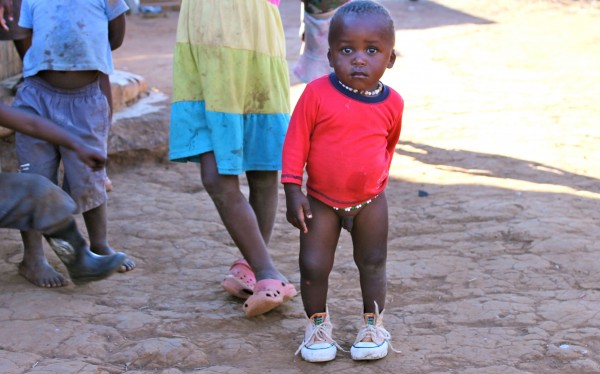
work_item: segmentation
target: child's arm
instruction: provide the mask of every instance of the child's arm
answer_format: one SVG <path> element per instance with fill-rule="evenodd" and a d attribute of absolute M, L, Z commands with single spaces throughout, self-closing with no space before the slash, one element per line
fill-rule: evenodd
<path fill-rule="evenodd" d="M 393 156 L 396 147 L 398 143 L 401 131 L 404 106 L 404 101 L 400 95 L 396 94 L 397 99 L 397 103 L 393 106 L 396 111 L 393 122 L 393 126 L 390 130 L 387 137 L 387 150 L 390 155 Z M 391 163 L 391 156 L 390 161 Z"/>
<path fill-rule="evenodd" d="M 392 129 L 389 133 L 387 137 L 387 150 L 390 155 L 394 155 L 395 149 L 398 143 L 400 135 L 402 124 L 402 117 L 400 117 L 400 120 L 398 120 Z"/>
<path fill-rule="evenodd" d="M 292 114 L 287 133 L 284 142 L 282 157 L 282 169 L 281 180 L 284 186 L 287 210 L 286 215 L 287 220 L 295 227 L 299 229 L 304 233 L 309 232 L 305 221 L 312 218 L 309 202 L 306 196 L 302 191 L 303 175 L 310 147 L 310 140 L 312 128 L 315 122 L 314 115 L 317 97 L 311 88 L 308 85 L 300 97 Z"/>
<path fill-rule="evenodd" d="M 93 169 L 98 170 L 105 166 L 106 158 L 100 151 L 85 144 L 78 138 L 50 121 L 43 118 L 15 108 L 0 104 L 0 125 L 9 128 L 27 135 L 39 138 L 58 145 L 66 147 L 76 152 L 81 161 Z"/>
<path fill-rule="evenodd" d="M 113 104 L 112 93 L 109 74 L 108 75 L 101 72 L 99 74 L 99 84 L 101 92 L 104 94 L 107 99 L 109 106 L 109 118 L 112 123 L 113 109 Z"/>
<path fill-rule="evenodd" d="M 124 13 L 111 20 L 108 24 L 108 29 L 109 41 L 111 48 L 111 50 L 115 50 L 121 46 L 123 42 L 125 34 L 126 28 L 126 19 Z"/>
<path fill-rule="evenodd" d="M 108 24 L 108 34 L 109 42 L 111 50 L 115 50 L 121 46 L 123 42 L 125 34 L 126 26 L 126 19 L 124 13 L 111 20 Z M 113 110 L 112 93 L 110 85 L 110 80 L 108 75 L 101 73 L 99 81 L 101 90 L 107 98 L 109 104 L 110 110 L 110 118 L 112 118 Z"/>
<path fill-rule="evenodd" d="M 310 207 L 309 201 L 302 191 L 300 185 L 291 183 L 284 183 L 284 188 L 286 199 L 286 205 L 287 209 L 286 216 L 287 221 L 304 233 L 308 232 L 306 220 L 312 219 L 312 213 Z"/>

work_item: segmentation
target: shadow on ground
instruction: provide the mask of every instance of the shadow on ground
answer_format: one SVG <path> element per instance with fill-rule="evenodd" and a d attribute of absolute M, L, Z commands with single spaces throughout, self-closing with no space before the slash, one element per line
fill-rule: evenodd
<path fill-rule="evenodd" d="M 397 155 L 406 156 L 424 164 L 428 164 L 447 171 L 472 175 L 503 179 L 512 179 L 530 182 L 557 185 L 594 193 L 600 193 L 600 184 L 598 179 L 578 174 L 546 164 L 500 155 L 483 153 L 457 149 L 446 149 L 408 141 L 401 141 L 396 151 Z"/>
<path fill-rule="evenodd" d="M 433 1 L 409 1 L 385 0 L 380 2 L 386 6 L 396 21 L 396 28 L 400 30 L 405 29 L 426 29 L 447 26 L 469 24 L 493 24 L 493 21 L 460 11 L 437 3 Z"/>

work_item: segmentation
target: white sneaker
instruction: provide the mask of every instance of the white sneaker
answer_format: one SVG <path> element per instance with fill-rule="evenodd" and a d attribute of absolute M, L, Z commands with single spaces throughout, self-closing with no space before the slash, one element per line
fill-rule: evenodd
<path fill-rule="evenodd" d="M 331 337 L 333 327 L 330 321 L 327 309 L 325 313 L 314 313 L 308 320 L 303 341 L 295 354 L 301 353 L 301 357 L 306 361 L 311 362 L 324 362 L 333 360 L 336 356 L 338 344 Z"/>
<path fill-rule="evenodd" d="M 390 344 L 391 336 L 387 330 L 383 326 L 383 311 L 379 314 L 377 305 L 375 302 L 375 313 L 365 313 L 364 316 L 363 326 L 359 331 L 356 339 L 350 350 L 351 356 L 353 360 L 374 360 L 382 358 L 386 356 L 389 348 L 397 352 Z"/>

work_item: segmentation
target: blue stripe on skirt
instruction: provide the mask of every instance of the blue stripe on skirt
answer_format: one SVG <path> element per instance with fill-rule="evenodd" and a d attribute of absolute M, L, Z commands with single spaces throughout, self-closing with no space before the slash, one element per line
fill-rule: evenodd
<path fill-rule="evenodd" d="M 205 110 L 205 103 L 201 101 L 180 101 L 172 104 L 171 111 L 169 150 L 169 160 L 179 162 L 199 162 L 199 155 L 210 151 L 214 152 L 218 170 L 220 174 L 238 175 L 246 171 L 260 170 L 265 171 L 281 170 L 282 148 L 290 117 L 289 114 L 242 114 L 211 112 Z"/>

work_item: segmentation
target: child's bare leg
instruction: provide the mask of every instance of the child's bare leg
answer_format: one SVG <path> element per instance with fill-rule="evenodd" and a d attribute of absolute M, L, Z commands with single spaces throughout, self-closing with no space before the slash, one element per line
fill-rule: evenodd
<path fill-rule="evenodd" d="M 110 246 L 108 243 L 107 220 L 107 209 L 106 202 L 97 207 L 83 213 L 84 220 L 90 241 L 90 251 L 99 255 L 107 255 L 116 253 Z M 125 272 L 133 270 L 136 266 L 134 261 L 129 258 L 127 258 L 122 265 L 119 272 Z"/>
<path fill-rule="evenodd" d="M 228 232 L 255 274 L 257 280 L 268 279 L 279 279 L 287 283 L 286 278 L 274 267 L 257 221 L 257 217 L 251 205 L 240 190 L 238 175 L 223 175 L 218 173 L 213 151 L 200 155 L 201 165 L 201 176 L 203 185 L 210 196 Z"/>
<path fill-rule="evenodd" d="M 112 122 L 113 113 L 114 109 L 110 79 L 109 75 L 100 72 L 99 77 L 99 86 L 101 91 L 107 99 L 109 106 L 109 121 Z M 110 179 L 107 174 L 105 182 L 106 191 L 110 193 L 113 189 L 113 185 Z"/>
<path fill-rule="evenodd" d="M 307 221 L 308 233 L 300 233 L 300 253 L 299 260 L 301 279 L 301 294 L 305 311 L 309 317 L 316 313 L 326 312 L 326 307 L 328 288 L 328 278 L 333 266 L 335 253 L 341 229 L 340 220 L 332 208 L 309 196 L 309 200 L 312 212 L 313 218 Z"/>
<path fill-rule="evenodd" d="M 37 286 L 50 288 L 55 287 L 62 287 L 70 284 L 69 280 L 65 278 L 54 269 L 50 265 L 47 261 L 43 248 L 42 234 L 37 231 L 21 231 L 21 234 L 24 246 L 24 253 L 22 262 L 19 265 L 19 273 L 29 281 Z"/>
<path fill-rule="evenodd" d="M 355 216 L 353 228 L 351 233 L 354 247 L 354 259 L 359 271 L 363 302 L 364 313 L 373 313 L 375 308 L 374 300 L 381 311 L 385 308 L 386 288 L 386 269 L 388 226 L 388 213 L 386 196 L 383 192 L 379 197 L 374 200 Z"/>
<path fill-rule="evenodd" d="M 249 202 L 255 214 L 260 231 L 264 241 L 268 245 L 270 240 L 276 216 L 278 201 L 278 171 L 248 171 L 246 174 L 249 186 Z"/>

